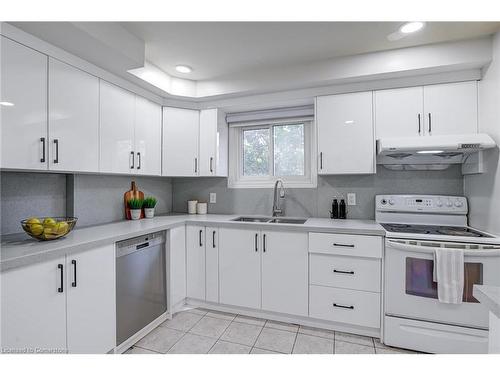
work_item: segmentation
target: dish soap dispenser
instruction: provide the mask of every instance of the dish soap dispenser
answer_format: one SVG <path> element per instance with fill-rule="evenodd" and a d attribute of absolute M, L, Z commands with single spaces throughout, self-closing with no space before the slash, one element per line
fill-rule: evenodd
<path fill-rule="evenodd" d="M 339 209 L 339 219 L 346 219 L 346 215 L 347 213 L 346 208 L 346 204 L 344 199 L 342 199 L 340 200 Z"/>
<path fill-rule="evenodd" d="M 330 215 L 331 219 L 338 219 L 339 217 L 339 209 L 338 200 L 335 198 L 334 197 L 332 204 L 332 208 L 330 212 Z"/>

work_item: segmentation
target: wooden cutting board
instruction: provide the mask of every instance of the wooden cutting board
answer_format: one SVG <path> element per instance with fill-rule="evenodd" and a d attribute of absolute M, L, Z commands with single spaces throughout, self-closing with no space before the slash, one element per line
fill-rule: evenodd
<path fill-rule="evenodd" d="M 125 192 L 124 197 L 125 219 L 126 218 L 127 220 L 131 220 L 131 217 L 130 210 L 127 203 L 129 199 L 144 199 L 144 194 L 142 191 L 138 190 L 134 180 L 131 183 L 131 190 Z M 141 210 L 141 219 L 144 218 L 144 210 Z"/>

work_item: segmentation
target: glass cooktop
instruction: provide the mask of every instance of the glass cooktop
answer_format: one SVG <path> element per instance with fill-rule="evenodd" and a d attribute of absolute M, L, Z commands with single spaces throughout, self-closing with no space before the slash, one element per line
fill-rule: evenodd
<path fill-rule="evenodd" d="M 452 236 L 469 237 L 491 237 L 491 236 L 480 232 L 471 228 L 465 227 L 450 226 L 428 225 L 404 224 L 386 223 L 382 223 L 382 225 L 387 231 L 397 233 L 419 234 L 440 235 Z"/>

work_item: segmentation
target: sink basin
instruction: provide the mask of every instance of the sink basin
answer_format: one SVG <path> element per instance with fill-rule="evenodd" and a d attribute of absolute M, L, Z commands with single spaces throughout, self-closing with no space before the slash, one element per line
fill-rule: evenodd
<path fill-rule="evenodd" d="M 307 220 L 308 219 L 294 218 L 278 217 L 274 218 L 266 217 L 247 217 L 243 216 L 232 220 L 232 221 L 245 222 L 262 223 L 285 224 L 304 224 Z"/>
<path fill-rule="evenodd" d="M 286 224 L 303 224 L 308 220 L 306 219 L 286 218 L 274 218 L 269 221 L 269 223 Z"/>
<path fill-rule="evenodd" d="M 257 222 L 264 223 L 269 222 L 270 218 L 268 217 L 239 217 L 237 218 L 232 220 L 232 221 L 247 222 Z"/>

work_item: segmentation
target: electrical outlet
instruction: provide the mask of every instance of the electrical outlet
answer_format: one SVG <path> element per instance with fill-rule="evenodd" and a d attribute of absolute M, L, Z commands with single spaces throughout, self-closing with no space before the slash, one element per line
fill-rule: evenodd
<path fill-rule="evenodd" d="M 347 196 L 347 204 L 350 206 L 352 206 L 356 205 L 356 194 L 354 193 L 348 193 Z"/>
<path fill-rule="evenodd" d="M 209 202 L 212 203 L 216 203 L 216 193 L 210 193 L 209 196 L 210 194 Z"/>

